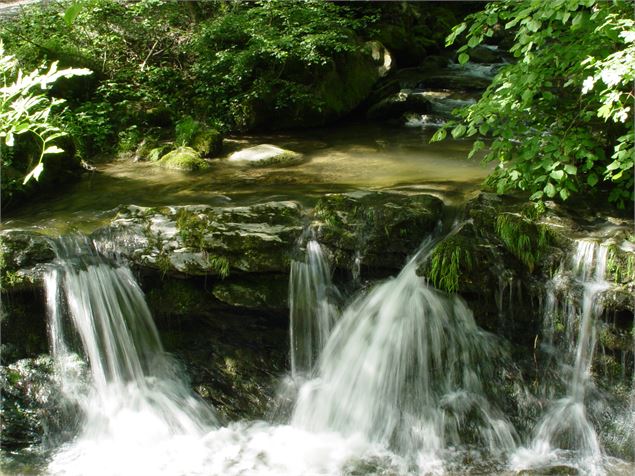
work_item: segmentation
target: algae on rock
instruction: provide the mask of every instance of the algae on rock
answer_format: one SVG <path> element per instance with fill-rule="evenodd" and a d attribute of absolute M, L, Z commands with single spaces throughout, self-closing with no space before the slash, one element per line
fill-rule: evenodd
<path fill-rule="evenodd" d="M 160 160 L 155 163 L 163 168 L 186 171 L 193 171 L 205 169 L 209 167 L 209 164 L 201 158 L 199 154 L 193 149 L 189 147 L 179 147 L 162 156 Z"/>

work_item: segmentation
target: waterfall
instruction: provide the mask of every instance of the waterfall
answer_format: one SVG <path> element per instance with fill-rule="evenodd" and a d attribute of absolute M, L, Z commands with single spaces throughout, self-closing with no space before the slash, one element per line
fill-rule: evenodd
<path fill-rule="evenodd" d="M 319 243 L 311 238 L 306 245 L 305 261 L 294 260 L 291 264 L 289 287 L 291 359 L 291 368 L 293 377 L 310 372 L 318 355 L 322 351 L 338 315 L 337 302 L 339 295 L 331 280 L 331 270 L 327 259 Z"/>
<path fill-rule="evenodd" d="M 200 438 L 217 423 L 213 411 L 193 395 L 181 377 L 178 367 L 165 353 L 142 292 L 128 267 L 108 260 L 98 254 L 87 238 L 62 238 L 57 244 L 57 261 L 45 277 L 51 349 L 68 397 L 78 403 L 83 412 L 82 430 L 76 439 L 64 445 L 54 455 L 47 471 L 52 474 L 183 474 L 183 457 L 190 457 Z M 81 353 L 86 357 L 90 370 L 89 381 L 82 385 L 77 370 L 70 365 L 73 345 L 76 335 L 81 342 Z M 178 466 L 170 466 L 178 460 Z"/>
<path fill-rule="evenodd" d="M 605 277 L 608 248 L 591 241 L 579 241 L 574 255 L 569 263 L 564 263 L 548 285 L 544 311 L 544 333 L 550 347 L 557 349 L 557 355 L 561 356 L 561 366 L 567 376 L 566 395 L 552 402 L 535 428 L 533 439 L 528 448 L 522 448 L 512 459 L 512 466 L 517 468 L 546 466 L 556 461 L 560 464 L 564 462 L 589 474 L 605 474 L 602 463 L 602 450 L 595 430 L 588 417 L 585 399 L 588 387 L 592 385 L 591 376 L 592 361 L 596 344 L 597 320 L 603 311 L 599 296 L 608 286 Z M 555 341 L 557 332 L 564 333 L 564 342 L 558 345 Z"/>
<path fill-rule="evenodd" d="M 326 344 L 316 371 L 316 377 L 301 388 L 292 420 L 294 426 L 317 432 L 335 431 L 346 436 L 361 435 L 364 439 L 392 449 L 397 453 L 408 458 L 422 473 L 440 471 L 443 465 L 441 452 L 449 447 L 469 443 L 480 443 L 493 453 L 506 452 L 516 447 L 514 430 L 501 413 L 485 396 L 484 381 L 495 372 L 494 363 L 498 348 L 490 335 L 478 328 L 469 309 L 459 298 L 445 295 L 428 286 L 415 272 L 420 259 L 432 248 L 429 242 L 403 269 L 400 274 L 360 296 L 346 308 Z"/>

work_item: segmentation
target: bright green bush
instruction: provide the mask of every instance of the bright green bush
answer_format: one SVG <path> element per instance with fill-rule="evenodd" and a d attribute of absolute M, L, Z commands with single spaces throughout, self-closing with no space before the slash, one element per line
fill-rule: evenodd
<path fill-rule="evenodd" d="M 459 49 L 461 62 L 469 61 L 469 51 L 502 29 L 514 34 L 513 52 L 517 62 L 502 68 L 479 102 L 458 112 L 460 119 L 435 133 L 433 140 L 442 140 L 449 130 L 454 138 L 480 136 L 491 138 L 491 142 L 475 141 L 470 157 L 480 150 L 484 151 L 484 161 L 496 161 L 499 165 L 488 181 L 501 193 L 516 189 L 530 192 L 533 201 L 557 198 L 565 200 L 572 195 L 607 189 L 608 200 L 622 207 L 633 200 L 633 81 L 635 77 L 635 26 L 632 2 L 584 0 L 523 0 L 491 2 L 480 12 L 470 16 L 453 30 L 447 41 L 451 45 L 462 34 L 468 42 Z"/>
<path fill-rule="evenodd" d="M 16 164 L 12 161 L 24 159 L 9 153 L 0 153 L 0 159 L 3 167 L 12 166 L 16 169 L 29 171 L 23 179 L 25 185 L 32 177 L 37 181 L 44 170 L 44 157 L 51 154 L 58 154 L 65 151 L 54 141 L 66 134 L 56 123 L 53 116 L 64 100 L 47 97 L 46 92 L 58 79 L 90 74 L 88 69 L 59 69 L 56 62 L 52 63 L 48 69 L 43 66 L 27 73 L 19 68 L 18 62 L 14 56 L 5 54 L 3 45 L 0 40 L 0 74 L 1 78 L 0 91 L 0 151 L 12 148 L 15 144 L 17 136 L 29 135 L 37 140 L 39 153 L 33 163 Z"/>

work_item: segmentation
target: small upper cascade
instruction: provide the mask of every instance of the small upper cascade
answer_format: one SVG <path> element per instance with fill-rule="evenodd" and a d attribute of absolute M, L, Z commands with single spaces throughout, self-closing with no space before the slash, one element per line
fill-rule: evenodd
<path fill-rule="evenodd" d="M 553 353 L 561 357 L 559 363 L 566 376 L 566 395 L 553 401 L 535 428 L 533 439 L 529 447 L 521 449 L 512 459 L 512 466 L 517 468 L 546 466 L 556 461 L 564 461 L 588 474 L 601 475 L 606 473 L 603 464 L 603 452 L 595 429 L 589 418 L 585 401 L 588 390 L 593 383 L 591 379 L 591 367 L 597 339 L 597 321 L 603 311 L 600 296 L 609 286 L 605 279 L 608 252 L 608 248 L 594 241 L 581 240 L 577 242 L 576 251 L 568 263 L 564 263 L 548 285 L 544 309 L 543 331 L 550 348 L 559 350 Z M 558 332 L 564 335 L 562 342 L 555 342 Z"/>
<path fill-rule="evenodd" d="M 122 472 L 134 468 L 132 452 L 143 454 L 145 462 L 157 462 L 157 474 L 169 455 L 162 448 L 192 438 L 200 438 L 217 423 L 214 411 L 192 394 L 183 380 L 175 363 L 165 354 L 143 294 L 129 268 L 102 257 L 87 238 L 65 236 L 56 243 L 57 260 L 45 277 L 51 347 L 67 397 L 77 402 L 83 411 L 84 420 L 80 435 L 72 442 L 61 447 L 52 458 L 49 468 L 51 474 L 89 474 L 102 463 L 109 468 L 107 474 L 120 474 L 114 461 L 118 461 Z M 76 350 L 87 357 L 90 370 L 89 383 L 81 382 L 81 376 L 71 364 L 72 350 Z M 72 349 L 75 335 L 80 337 L 81 349 Z"/>
<path fill-rule="evenodd" d="M 360 435 L 367 441 L 391 448 L 423 472 L 438 472 L 444 464 L 440 452 L 450 447 L 477 441 L 494 454 L 515 449 L 515 432 L 503 415 L 488 399 L 484 390 L 484 379 L 494 372 L 494 360 L 499 350 L 490 336 L 476 325 L 471 312 L 459 298 L 445 295 L 428 286 L 416 273 L 418 259 L 430 250 L 430 242 L 403 269 L 400 274 L 360 296 L 347 307 L 332 333 L 320 358 L 316 377 L 301 388 L 292 420 L 294 426 L 316 431 L 335 431 L 343 435 Z"/>
<path fill-rule="evenodd" d="M 304 262 L 295 260 L 291 264 L 289 289 L 291 360 L 292 377 L 295 377 L 302 373 L 307 373 L 311 371 L 318 356 L 326 343 L 332 328 L 339 314 L 337 303 L 339 296 L 338 290 L 332 283 L 330 265 L 320 244 L 315 239 L 311 239 L 307 242 Z"/>

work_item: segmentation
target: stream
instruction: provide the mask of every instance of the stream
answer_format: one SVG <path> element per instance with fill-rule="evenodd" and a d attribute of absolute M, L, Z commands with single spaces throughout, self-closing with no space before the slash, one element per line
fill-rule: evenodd
<path fill-rule="evenodd" d="M 470 220 L 440 224 L 405 261 L 400 271 L 382 280 L 360 281 L 358 267 L 352 270 L 353 287 L 334 280 L 332 257 L 307 227 L 289 268 L 288 325 L 288 369 L 276 377 L 280 387 L 266 418 L 227 420 L 192 388 L 182 362 L 166 351 L 138 278 L 126 261 L 86 235 L 110 221 L 120 206 L 161 207 L 184 205 L 243 206 L 288 199 L 310 209 L 326 192 L 383 191 L 428 192 L 456 210 L 477 193 L 489 170 L 477 161 L 465 161 L 470 141 L 428 143 L 439 118 L 410 117 L 404 127 L 356 123 L 283 135 L 229 137 L 225 153 L 266 142 L 304 154 L 305 162 L 291 167 L 248 168 L 231 165 L 222 158 L 213 161 L 209 170 L 193 173 L 169 171 L 149 163 L 120 160 L 101 165 L 60 194 L 44 198 L 4 216 L 2 228 L 37 231 L 51 237 L 56 255 L 44 270 L 47 327 L 54 372 L 66 405 L 57 430 L 38 447 L 1 453 L 8 474 L 187 476 L 191 475 L 262 476 L 365 475 L 388 476 L 459 474 L 536 475 L 545 474 L 626 475 L 634 472 L 633 462 L 610 455 L 601 445 L 600 430 L 590 416 L 597 408 L 590 365 L 597 348 L 597 323 L 603 311 L 599 297 L 606 288 L 607 250 L 595 241 L 579 240 L 575 252 L 564 259 L 547 287 L 546 299 L 536 305 L 543 315 L 542 334 L 548 338 L 564 325 L 567 342 L 549 341 L 555 372 L 561 372 L 560 386 L 545 384 L 543 401 L 536 403 L 528 383 L 518 379 L 512 349 L 503 338 L 480 327 L 471 308 L 461 297 L 439 291 L 417 273 L 438 242 L 459 232 Z M 505 399 L 509 388 L 526 397 L 526 418 L 518 416 Z M 611 417 L 632 439 L 635 410 Z M 450 106 L 465 99 L 450 98 Z"/>

